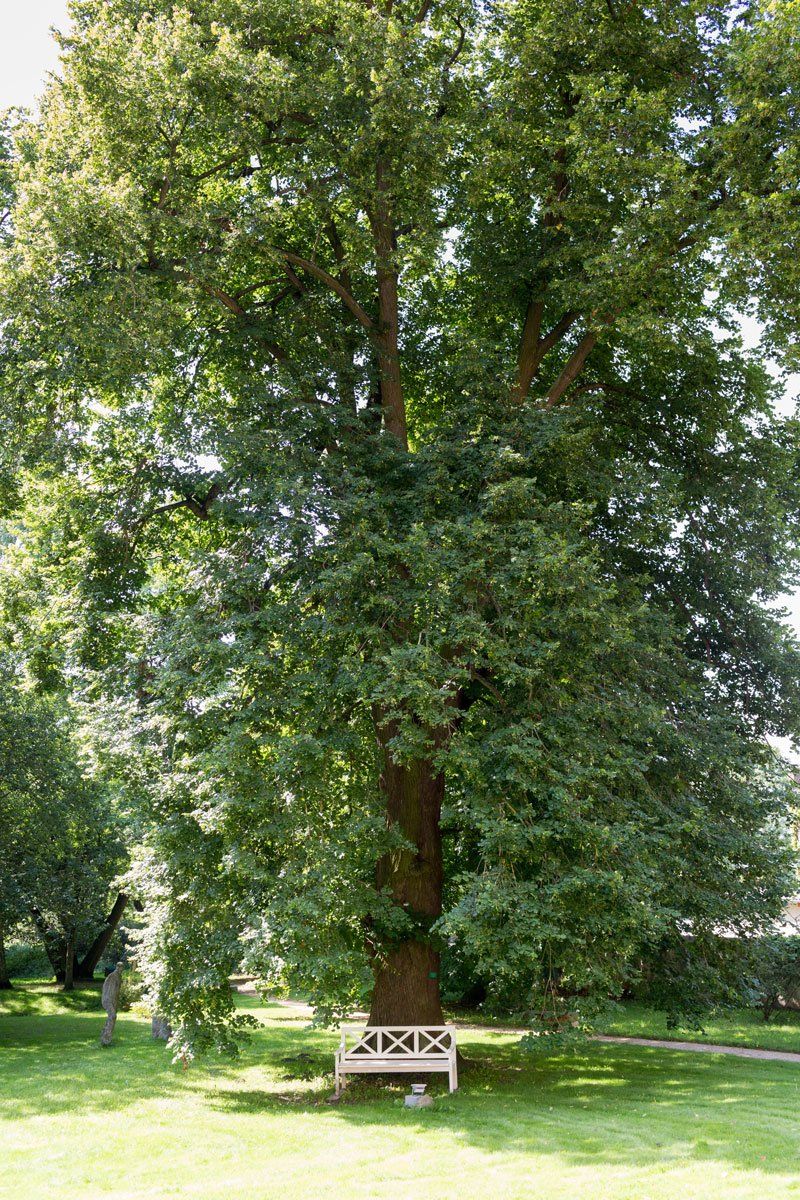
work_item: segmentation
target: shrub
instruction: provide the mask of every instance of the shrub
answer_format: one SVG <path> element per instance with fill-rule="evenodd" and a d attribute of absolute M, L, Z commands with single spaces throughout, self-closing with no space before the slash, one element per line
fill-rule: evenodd
<path fill-rule="evenodd" d="M 42 946 L 37 943 L 19 942 L 10 942 L 6 947 L 6 959 L 8 971 L 11 978 L 25 979 L 38 978 L 49 979 L 53 977 L 53 970 Z"/>
<path fill-rule="evenodd" d="M 800 1003 L 800 936 L 774 936 L 760 938 L 754 953 L 755 988 L 765 1021 L 769 1020 L 775 1011 L 786 1006 L 798 1007 Z"/>
<path fill-rule="evenodd" d="M 129 966 L 123 969 L 118 1005 L 118 1011 L 127 1012 L 142 1002 L 144 991 L 144 982 L 140 974 Z"/>

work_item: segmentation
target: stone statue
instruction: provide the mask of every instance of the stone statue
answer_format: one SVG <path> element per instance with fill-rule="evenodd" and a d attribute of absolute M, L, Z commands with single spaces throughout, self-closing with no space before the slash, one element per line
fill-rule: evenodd
<path fill-rule="evenodd" d="M 100 1038 L 101 1047 L 111 1045 L 117 1014 L 117 1009 L 121 984 L 121 975 L 122 963 L 117 963 L 114 969 L 106 978 L 103 985 L 101 999 L 102 1006 L 107 1016 Z"/>

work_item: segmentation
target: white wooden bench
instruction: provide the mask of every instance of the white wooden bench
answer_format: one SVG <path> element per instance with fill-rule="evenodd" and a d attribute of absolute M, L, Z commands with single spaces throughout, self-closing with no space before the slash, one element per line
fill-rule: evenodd
<path fill-rule="evenodd" d="M 410 1073 L 414 1074 L 440 1072 L 448 1073 L 450 1093 L 458 1089 L 455 1028 L 451 1025 L 435 1026 L 373 1027 L 341 1026 L 341 1041 L 335 1057 L 336 1094 L 339 1095 L 346 1085 L 346 1075 L 351 1074 L 386 1073 Z"/>

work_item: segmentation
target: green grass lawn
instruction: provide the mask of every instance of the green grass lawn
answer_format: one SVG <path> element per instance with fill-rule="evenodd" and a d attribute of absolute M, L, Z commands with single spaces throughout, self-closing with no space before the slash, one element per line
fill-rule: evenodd
<path fill-rule="evenodd" d="M 605 1033 L 649 1038 L 712 1043 L 726 1045 L 800 1052 L 800 1012 L 782 1011 L 773 1016 L 769 1022 L 765 1023 L 758 1009 L 740 1009 L 724 1014 L 704 1019 L 702 1030 L 668 1029 L 665 1015 L 643 1005 L 626 1002 L 604 1029 Z"/>
<path fill-rule="evenodd" d="M 292 1009 L 243 1002 L 265 1022 L 238 1063 L 214 1060 L 185 1069 L 171 1066 L 166 1048 L 149 1037 L 149 1022 L 130 1014 L 119 1019 L 115 1046 L 101 1051 L 97 1041 L 103 1018 L 96 991 L 64 998 L 49 988 L 27 986 L 0 1003 L 0 1197 L 17 1200 L 43 1197 L 192 1198 L 199 1200 L 366 1200 L 543 1198 L 550 1200 L 734 1200 L 800 1197 L 800 1070 L 795 1065 L 594 1044 L 556 1057 L 533 1059 L 522 1057 L 513 1038 L 488 1029 L 459 1035 L 470 1064 L 453 1098 L 436 1082 L 436 1107 L 417 1112 L 401 1107 L 406 1083 L 353 1082 L 341 1104 L 329 1105 L 334 1034 L 310 1030 Z"/>

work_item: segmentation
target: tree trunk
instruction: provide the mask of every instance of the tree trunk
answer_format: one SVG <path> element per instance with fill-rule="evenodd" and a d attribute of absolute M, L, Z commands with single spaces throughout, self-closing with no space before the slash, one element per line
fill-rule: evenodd
<path fill-rule="evenodd" d="M 394 721 L 377 725 L 378 738 L 384 752 L 384 765 L 380 784 L 386 800 L 388 825 L 399 829 L 416 848 L 387 854 L 378 863 L 376 881 L 380 891 L 388 888 L 395 903 L 405 909 L 423 928 L 441 915 L 443 870 L 440 818 L 444 789 L 444 776 L 434 771 L 430 761 L 419 761 L 407 766 L 397 766 L 385 746 L 397 731 Z M 373 1025 L 437 1025 L 443 1023 L 439 982 L 439 954 L 422 932 L 416 936 L 384 951 L 375 961 L 375 984 L 368 1024 Z"/>
<path fill-rule="evenodd" d="M 375 209 L 370 218 L 375 248 L 378 291 L 379 325 L 377 342 L 381 400 L 386 431 L 394 435 L 403 449 L 408 450 L 407 424 L 400 366 L 399 337 L 399 278 L 395 261 L 396 247 L 396 235 L 391 208 L 389 180 L 384 162 L 379 160 L 376 170 L 376 196 Z"/>
<path fill-rule="evenodd" d="M 381 720 L 381 713 L 375 712 L 376 732 L 383 754 L 381 788 L 385 796 L 388 826 L 398 828 L 416 849 L 386 854 L 377 865 L 376 884 L 380 892 L 388 889 L 395 904 L 404 908 L 420 930 L 416 936 L 389 947 L 378 947 L 374 958 L 375 982 L 369 1018 L 369 1025 L 417 1025 L 442 1023 L 439 977 L 439 954 L 425 935 L 426 928 L 441 915 L 443 874 L 440 820 L 445 778 L 425 759 L 404 767 L 394 763 L 386 746 L 398 730 L 395 722 Z M 407 425 L 400 365 L 399 332 L 399 280 L 396 259 L 396 231 L 393 211 L 391 181 L 385 160 L 377 160 L 375 203 L 370 216 L 376 260 L 379 318 L 377 345 L 381 403 L 385 428 L 408 451 Z"/>
<path fill-rule="evenodd" d="M 74 973 L 75 959 L 74 946 L 75 936 L 73 931 L 68 938 L 66 948 L 63 988 L 64 992 L 74 990 Z"/>
<path fill-rule="evenodd" d="M 75 978 L 82 981 L 91 981 L 100 959 L 118 926 L 128 902 L 128 896 L 124 893 L 119 893 L 102 929 L 82 959 L 75 966 Z"/>
<path fill-rule="evenodd" d="M 67 947 L 66 940 L 56 931 L 51 928 L 38 909 L 34 907 L 31 911 L 32 916 L 57 982 L 63 984 L 65 976 L 65 967 Z"/>
<path fill-rule="evenodd" d="M 8 971 L 5 951 L 4 936 L 4 930 L 2 920 L 0 920 L 0 990 L 6 990 L 12 987 L 11 980 Z"/>

